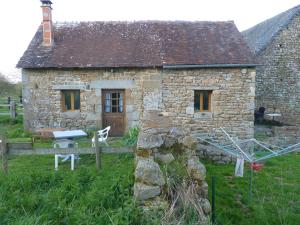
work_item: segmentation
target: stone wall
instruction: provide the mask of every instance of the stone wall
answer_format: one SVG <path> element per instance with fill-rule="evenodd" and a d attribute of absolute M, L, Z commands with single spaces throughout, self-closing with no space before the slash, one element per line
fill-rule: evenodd
<path fill-rule="evenodd" d="M 26 129 L 32 130 L 43 127 L 57 127 L 78 128 L 101 127 L 101 90 L 112 88 L 126 89 L 126 128 L 139 124 L 142 129 L 152 129 L 154 133 L 159 129 L 176 127 L 186 133 L 196 135 L 201 132 L 209 132 L 214 128 L 225 127 L 240 137 L 249 138 L 253 136 L 253 120 L 255 81 L 255 69 L 240 68 L 213 69 L 168 70 L 154 69 L 139 69 L 89 70 L 85 69 L 79 70 L 23 70 L 24 121 Z M 61 93 L 62 89 L 80 89 L 81 107 L 80 112 L 61 112 Z M 212 90 L 212 112 L 194 112 L 194 90 Z M 154 128 L 150 121 L 157 120 L 162 116 L 168 119 Z"/>
<path fill-rule="evenodd" d="M 173 126 L 183 130 L 186 133 L 196 135 L 202 132 L 210 132 L 215 128 L 225 127 L 230 131 L 237 134 L 239 137 L 248 138 L 253 137 L 254 130 L 253 117 L 255 89 L 255 69 L 203 69 L 201 70 L 170 70 L 164 71 L 163 82 L 163 94 L 164 106 Z M 211 112 L 194 112 L 194 90 L 212 90 L 212 108 Z"/>
<path fill-rule="evenodd" d="M 24 113 L 24 121 L 26 130 L 33 130 L 45 127 L 65 127 L 70 129 L 79 128 L 98 128 L 102 126 L 102 116 L 101 89 L 125 89 L 126 101 L 126 130 L 130 127 L 139 125 L 141 113 L 144 107 L 143 99 L 144 93 L 144 87 L 147 83 L 151 86 L 152 79 L 161 75 L 161 71 L 155 69 L 147 70 L 122 69 L 118 70 L 26 70 L 23 69 L 22 75 L 23 83 Z M 80 112 L 62 112 L 61 107 L 61 90 L 66 89 L 80 89 L 81 107 Z"/>
<path fill-rule="evenodd" d="M 184 185 L 184 192 L 191 190 L 191 195 L 192 203 L 185 199 L 185 206 L 190 204 L 197 207 L 197 213 L 204 225 L 208 223 L 211 209 L 208 197 L 208 185 L 206 181 L 206 168 L 200 161 L 196 153 L 197 139 L 192 136 L 185 136 L 180 130 L 173 128 L 167 132 L 164 126 L 165 133 L 156 134 L 150 129 L 142 131 L 139 136 L 137 145 L 135 161 L 135 174 L 134 197 L 142 203 L 148 203 L 143 205 L 152 205 L 148 202 L 154 202 L 156 206 L 158 202 L 165 202 L 170 205 L 174 204 L 174 191 L 179 192 Z M 175 161 L 177 170 L 181 167 L 181 170 L 176 174 L 168 172 L 167 167 L 172 168 L 172 161 Z M 160 120 L 152 122 L 156 126 L 165 120 L 168 120 L 165 124 L 169 123 L 168 119 L 162 116 Z M 163 174 L 161 167 L 165 169 Z M 175 203 L 174 208 L 179 207 Z M 181 175 L 186 172 L 186 175 Z"/>
<path fill-rule="evenodd" d="M 256 106 L 258 109 L 261 105 L 266 108 L 266 112 L 277 112 L 283 114 L 279 121 L 293 125 L 296 124 L 300 125 L 300 44 L 300 16 L 296 16 L 288 27 L 284 28 L 276 38 L 268 45 L 266 49 L 259 53 L 256 60 L 263 66 L 257 66 L 256 87 Z"/>
<path fill-rule="evenodd" d="M 258 137 L 262 137 L 264 141 L 270 144 L 272 144 L 277 146 L 286 147 L 289 145 L 293 145 L 299 143 L 300 143 L 300 127 L 298 126 L 276 126 L 270 127 L 264 126 L 260 125 L 262 126 L 256 126 L 256 134 Z"/>

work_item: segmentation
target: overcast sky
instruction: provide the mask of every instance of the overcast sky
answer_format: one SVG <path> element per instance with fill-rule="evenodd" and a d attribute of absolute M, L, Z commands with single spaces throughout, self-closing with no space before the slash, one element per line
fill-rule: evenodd
<path fill-rule="evenodd" d="M 213 21 L 224 21 L 233 20 L 240 31 L 247 29 L 260 22 L 288 9 L 300 4 L 300 0 L 76 0 L 52 0 L 53 4 L 53 21 L 96 21 L 111 20 L 115 21 L 126 20 L 170 20 Z M 20 72 L 15 69 L 15 65 L 26 49 L 36 30 L 41 22 L 42 16 L 39 0 L 2 0 L 0 10 L 0 26 L 1 30 L 0 37 L 0 72 L 8 74 L 19 74 Z"/>

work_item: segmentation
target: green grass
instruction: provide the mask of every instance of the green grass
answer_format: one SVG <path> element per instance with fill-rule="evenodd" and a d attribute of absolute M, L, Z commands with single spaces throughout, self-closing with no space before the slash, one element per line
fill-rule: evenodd
<path fill-rule="evenodd" d="M 213 175 L 217 177 L 216 193 L 216 198 L 217 218 L 220 224 L 232 225 L 236 224 L 251 225 L 285 224 L 294 225 L 300 224 L 300 172 L 299 167 L 300 155 L 294 153 L 280 157 L 271 159 L 265 163 L 264 168 L 260 171 L 254 173 L 253 180 L 253 197 L 251 202 L 249 202 L 249 166 L 245 166 L 245 172 L 243 178 L 234 177 L 234 165 L 216 165 L 210 162 L 205 162 L 207 170 L 207 179 L 210 187 L 211 177 Z"/>
<path fill-rule="evenodd" d="M 80 155 L 81 158 L 76 165 L 75 171 L 70 171 L 70 162 L 60 163 L 58 171 L 54 171 L 54 156 L 39 156 L 35 155 L 27 156 L 11 156 L 8 161 L 9 172 L 6 177 L 0 169 L 0 225 L 30 225 L 35 224 L 39 225 L 48 224 L 80 224 L 84 225 L 101 224 L 130 224 L 134 225 L 145 224 L 155 224 L 153 219 L 144 218 L 140 207 L 137 207 L 133 197 L 133 173 L 134 169 L 133 164 L 133 154 L 102 154 L 102 168 L 100 172 L 96 170 L 94 155 Z M 31 134 L 23 131 L 22 117 L 20 116 L 14 121 L 10 120 L 9 116 L 0 116 L 0 133 L 5 134 L 9 143 L 26 142 L 31 140 Z M 127 138 L 111 138 L 109 141 L 110 146 L 123 146 Z M 37 140 L 34 147 L 52 147 L 52 140 Z M 79 139 L 79 147 L 86 147 L 91 145 L 91 137 L 83 139 Z M 0 159 L 0 168 L 2 168 L 1 161 Z"/>
<path fill-rule="evenodd" d="M 0 172 L 0 217 L 1 225 L 10 224 L 110 224 L 139 224 L 138 219 L 140 214 L 132 199 L 133 171 L 133 154 L 128 154 L 112 155 L 104 154 L 102 160 L 103 166 L 100 172 L 95 169 L 95 160 L 94 156 L 83 155 L 76 166 L 75 171 L 70 171 L 70 162 L 59 164 L 59 171 L 54 171 L 54 156 L 23 156 L 13 157 L 9 159 L 9 175 L 5 176 Z"/>
<path fill-rule="evenodd" d="M 59 170 L 55 173 L 53 156 L 21 156 L 9 158 L 9 176 L 0 175 L 0 224 L 106 224 L 128 224 L 154 224 L 141 216 L 141 212 L 136 206 L 132 197 L 133 175 L 133 154 L 108 155 L 102 154 L 103 169 L 99 172 L 95 169 L 95 161 L 94 156 L 83 155 L 76 167 L 75 171 L 70 171 L 70 163 L 59 164 Z M 250 225 L 281 224 L 298 225 L 300 220 L 300 185 L 299 154 L 291 154 L 278 158 L 272 159 L 266 162 L 262 170 L 254 173 L 253 186 L 253 197 L 250 203 L 248 198 L 249 190 L 249 173 L 247 165 L 245 169 L 245 177 L 241 178 L 233 177 L 234 165 L 217 165 L 209 161 L 205 162 L 207 170 L 207 180 L 210 187 L 210 179 L 212 175 L 217 176 L 217 194 L 216 203 L 218 224 L 231 225 L 237 224 Z"/>
<path fill-rule="evenodd" d="M 95 158 L 91 155 L 82 155 L 74 172 L 70 171 L 70 162 L 60 164 L 59 171 L 54 172 L 54 156 L 17 156 L 9 158 L 9 176 L 4 176 L 0 170 L 0 225 L 12 224 L 21 225 L 42 224 L 154 224 L 158 224 L 159 214 L 155 214 L 148 216 L 143 216 L 140 209 L 136 206 L 132 196 L 133 176 L 133 154 L 127 154 L 113 155 L 103 154 L 103 167 L 100 172 L 95 169 Z M 234 177 L 234 165 L 217 165 L 209 161 L 204 161 L 207 171 L 207 181 L 211 192 L 211 176 L 216 176 L 217 180 L 216 197 L 217 218 L 218 224 L 231 225 L 296 225 L 300 224 L 300 154 L 294 153 L 268 160 L 261 171 L 254 173 L 253 182 L 253 198 L 249 203 L 249 165 L 245 166 L 245 173 L 243 178 Z M 30 140 L 30 134 L 23 131 L 22 122 L 22 117 L 18 117 L 16 121 L 12 121 L 7 117 L 0 116 L 0 133 L 5 133 L 10 142 L 21 142 Z M 184 175 L 180 166 L 173 162 L 173 166 L 169 172 L 178 175 L 178 179 Z M 52 147 L 52 141 L 40 141 L 36 142 L 35 147 Z M 110 139 L 110 145 L 123 146 L 124 138 Z M 91 144 L 81 139 L 80 147 Z M 264 139 L 264 135 L 259 138 Z"/>

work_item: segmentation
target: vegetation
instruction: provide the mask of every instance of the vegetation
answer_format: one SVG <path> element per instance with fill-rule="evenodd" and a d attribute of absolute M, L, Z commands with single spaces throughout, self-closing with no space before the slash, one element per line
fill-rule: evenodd
<path fill-rule="evenodd" d="M 140 130 L 139 127 L 132 127 L 132 129 L 131 127 L 127 133 L 126 132 L 123 138 L 123 141 L 125 145 L 132 146 L 136 145 L 138 136 Z"/>
<path fill-rule="evenodd" d="M 208 225 L 209 221 L 203 219 L 204 215 L 202 208 L 201 202 L 199 201 L 198 190 L 196 182 L 189 178 L 185 164 L 186 162 L 186 157 L 182 155 L 178 157 L 170 163 L 162 167 L 164 173 L 167 178 L 167 184 L 163 193 L 164 198 L 168 200 L 168 204 L 165 208 L 162 216 L 161 217 L 161 224 L 164 225 L 174 224 L 179 225 L 179 224 L 190 225 Z"/>
<path fill-rule="evenodd" d="M 249 202 L 249 164 L 245 168 L 244 178 L 234 177 L 234 165 L 217 165 L 209 161 L 205 161 L 207 172 L 207 178 L 210 187 L 210 180 L 212 175 L 216 176 L 217 180 L 216 195 L 216 211 L 218 224 L 229 225 L 239 224 L 248 225 L 258 224 L 266 225 L 270 224 L 295 225 L 299 224 L 300 218 L 300 180 L 299 182 L 300 173 L 299 166 L 300 154 L 294 153 L 286 155 L 266 161 L 262 170 L 254 173 L 253 182 L 253 197 L 251 202 Z"/>
<path fill-rule="evenodd" d="M 178 185 L 178 195 L 174 195 L 178 199 L 176 204 L 181 205 L 175 213 L 170 206 L 166 212 L 161 208 L 150 210 L 144 215 L 141 208 L 137 206 L 132 196 L 134 160 L 132 154 L 123 154 L 115 155 L 103 154 L 103 168 L 99 173 L 95 168 L 95 156 L 82 155 L 74 172 L 70 171 L 70 162 L 61 164 L 58 171 L 54 172 L 54 161 L 53 156 L 17 156 L 9 158 L 9 176 L 4 176 L 0 170 L 0 225 L 62 224 L 137 224 L 154 225 L 159 224 L 163 221 L 175 222 L 169 224 L 196 224 L 195 209 L 181 203 L 187 201 L 192 202 L 187 187 Z M 298 225 L 300 220 L 300 172 L 299 168 L 300 154 L 295 153 L 268 160 L 261 171 L 254 173 L 253 182 L 253 197 L 250 203 L 249 198 L 249 166 L 245 165 L 245 173 L 243 178 L 234 177 L 234 165 L 217 165 L 210 161 L 204 161 L 207 171 L 207 181 L 210 186 L 211 176 L 216 176 L 217 180 L 216 195 L 216 206 L 217 224 L 230 225 L 261 225 L 275 224 L 290 225 Z M 5 133 L 10 140 L 21 141 L 30 139 L 30 134 L 23 131 L 21 115 L 14 122 L 7 116 L 0 116 L 0 133 Z M 173 177 L 173 184 L 179 184 L 186 175 L 186 172 L 179 161 L 174 161 L 167 167 L 163 171 Z M 124 139 L 120 138 L 118 143 L 123 143 Z M 134 136 L 132 132 L 128 139 Z M 180 215 L 186 216 L 180 219 Z"/>
<path fill-rule="evenodd" d="M 19 97 L 21 95 L 22 91 L 22 87 L 21 83 L 15 84 L 8 82 L 0 72 L 0 94 L 1 98 L 10 96 L 15 97 Z"/>
<path fill-rule="evenodd" d="M 74 172 L 70 172 L 69 163 L 61 164 L 58 171 L 54 173 L 53 156 L 26 156 L 9 158 L 9 175 L 5 176 L 0 173 L 0 218 L 1 224 L 106 224 L 159 224 L 160 218 L 166 218 L 161 211 L 151 211 L 148 216 L 143 216 L 141 209 L 137 207 L 132 197 L 133 175 L 133 155 L 129 154 L 113 155 L 103 154 L 103 168 L 100 173 L 95 170 L 94 156 L 82 156 Z M 213 175 L 217 177 L 217 196 L 216 200 L 218 224 L 230 225 L 239 224 L 247 225 L 260 224 L 281 224 L 298 225 L 300 220 L 300 184 L 299 179 L 300 173 L 298 169 L 300 154 L 291 154 L 279 158 L 275 158 L 265 163 L 263 170 L 254 174 L 253 189 L 253 198 L 250 203 L 248 198 L 249 178 L 247 170 L 244 178 L 237 178 L 233 176 L 234 165 L 217 165 L 209 161 L 205 162 L 208 174 L 207 181 Z M 190 208 L 182 208 L 190 212 Z M 175 164 L 176 170 L 181 170 Z"/>
<path fill-rule="evenodd" d="M 74 172 L 70 171 L 68 162 L 59 167 L 59 171 L 54 172 L 53 161 L 53 156 L 34 156 L 14 157 L 9 160 L 10 171 L 8 176 L 0 175 L 0 218 L 1 224 L 92 224 L 140 224 L 141 214 L 138 207 L 136 207 L 132 197 L 133 173 L 133 154 L 125 154 L 121 155 L 103 155 L 103 169 L 99 172 L 95 169 L 94 156 L 82 156 Z"/>

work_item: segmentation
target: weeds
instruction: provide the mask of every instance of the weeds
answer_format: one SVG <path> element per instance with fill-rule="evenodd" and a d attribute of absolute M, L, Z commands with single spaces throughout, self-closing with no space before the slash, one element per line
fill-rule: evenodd
<path fill-rule="evenodd" d="M 138 136 L 140 130 L 139 127 L 132 127 L 134 128 L 130 128 L 128 132 L 124 135 L 123 140 L 123 141 L 125 145 L 130 146 L 136 145 Z"/>
<path fill-rule="evenodd" d="M 184 181 L 180 184 L 173 182 L 169 180 L 168 184 L 168 188 L 167 197 L 170 202 L 170 207 L 166 210 L 161 222 L 162 225 L 170 225 L 168 224 L 176 225 L 185 224 L 183 225 L 210 224 L 202 209 L 196 189 L 196 185 L 191 182 Z"/>

